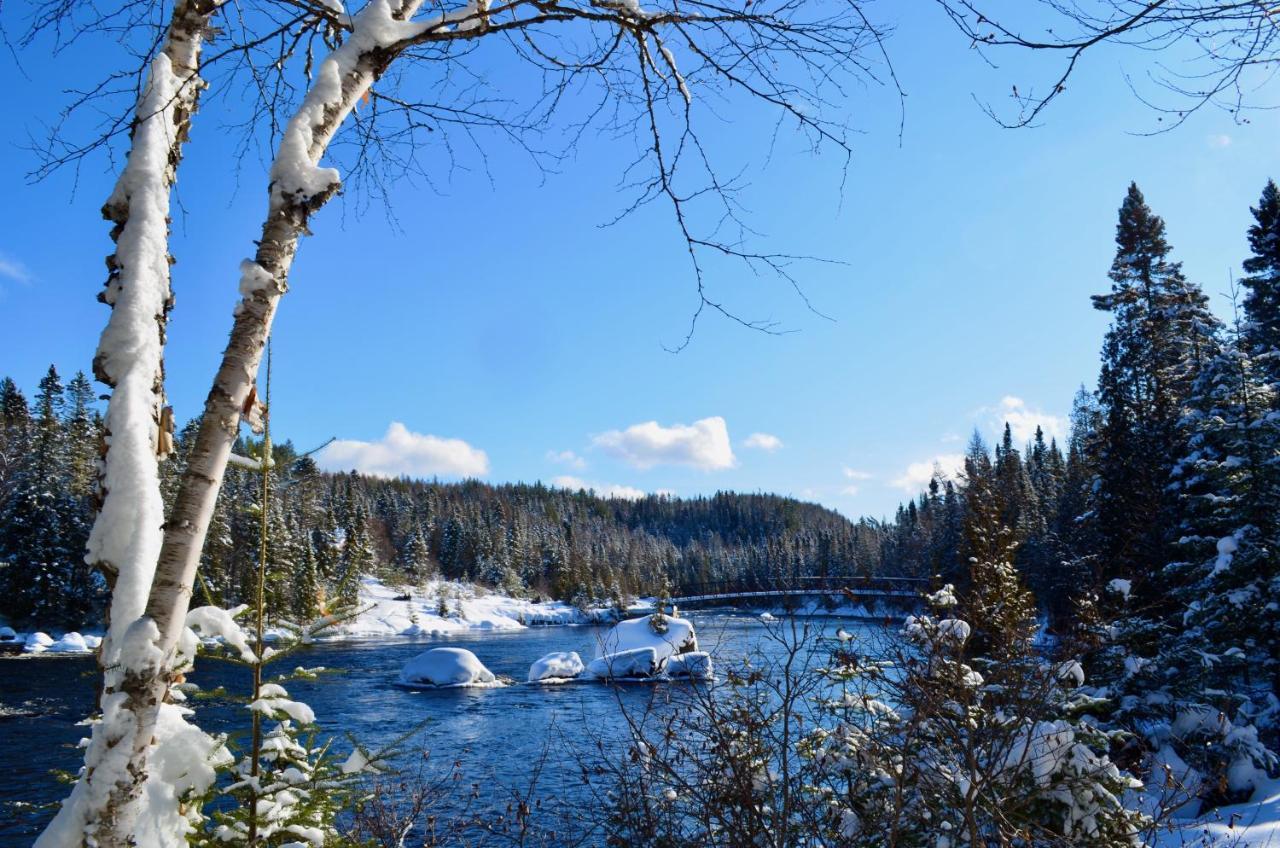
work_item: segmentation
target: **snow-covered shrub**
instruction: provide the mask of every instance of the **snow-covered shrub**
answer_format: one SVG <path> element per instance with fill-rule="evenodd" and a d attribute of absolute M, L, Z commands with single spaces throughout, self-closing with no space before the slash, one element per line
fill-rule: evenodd
<path fill-rule="evenodd" d="M 933 610 L 909 618 L 890 644 L 867 650 L 842 631 L 829 643 L 791 621 L 762 629 L 760 638 L 773 641 L 773 660 L 755 656 L 704 687 L 696 686 L 639 716 L 628 715 L 629 745 L 606 762 L 603 773 L 584 773 L 584 780 L 603 787 L 602 829 L 611 844 L 661 845 L 809 846 L 947 848 L 1001 846 L 1024 848 L 1110 848 L 1140 844 L 1150 820 L 1125 802 L 1141 784 L 1108 757 L 1119 735 L 1106 733 L 1086 717 L 1097 702 L 1082 691 L 1085 670 L 1072 655 L 1044 656 L 1037 649 L 1035 608 L 1011 563 L 1012 545 L 996 509 L 976 510 L 966 531 L 971 555 L 969 581 L 960 592 L 949 586 L 929 597 Z"/>
<path fill-rule="evenodd" d="M 726 670 L 714 684 L 694 676 L 693 685 L 665 691 L 662 700 L 641 712 L 628 712 L 622 724 L 624 739 L 603 735 L 596 740 L 605 757 L 584 768 L 583 779 L 596 791 L 599 803 L 592 807 L 593 825 L 608 845 L 802 846 L 818 844 L 818 820 L 826 816 L 825 798 L 809 789 L 819 777 L 813 761 L 802 756 L 800 746 L 816 712 L 813 697 L 820 682 L 810 662 L 820 654 L 815 629 L 793 622 L 793 626 L 768 627 L 759 637 L 770 642 L 770 649 Z M 705 653 L 684 652 L 668 659 L 699 668 Z M 648 629 L 644 618 L 629 623 Z"/>
<path fill-rule="evenodd" d="M 823 769 L 831 807 L 825 838 L 847 845 L 940 845 L 1111 846 L 1137 844 L 1146 819 L 1125 806 L 1125 793 L 1142 785 L 1108 759 L 1109 738 L 1080 717 L 1076 690 L 1080 672 L 1076 662 L 1051 662 L 1034 654 L 1028 632 L 1019 657 L 1013 645 L 987 642 L 1005 656 L 998 662 L 970 655 L 968 624 L 948 611 L 946 617 L 920 616 L 910 619 L 903 632 L 906 641 L 882 661 L 869 663 L 848 652 L 838 652 L 823 673 L 840 689 L 824 701 L 825 716 L 806 743 L 806 750 Z"/>

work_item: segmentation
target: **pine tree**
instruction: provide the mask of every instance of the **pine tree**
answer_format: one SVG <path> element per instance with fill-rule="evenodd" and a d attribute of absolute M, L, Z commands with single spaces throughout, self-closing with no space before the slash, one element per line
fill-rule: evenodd
<path fill-rule="evenodd" d="M 63 417 L 65 388 L 52 365 L 40 383 L 27 446 L 0 509 L 0 587 L 8 611 L 16 618 L 46 626 L 53 624 L 78 626 L 83 623 L 102 588 L 93 578 L 83 560 L 89 527 L 85 503 L 73 495 Z"/>
<path fill-rule="evenodd" d="M 1120 210 L 1116 236 L 1117 252 L 1110 273 L 1112 291 L 1093 298 L 1095 308 L 1112 314 L 1112 322 L 1105 339 L 1098 395 L 1101 413 L 1097 455 L 1097 513 L 1104 578 L 1127 577 L 1140 584 L 1168 561 L 1169 547 L 1177 522 L 1177 502 L 1167 489 L 1173 461 L 1180 453 L 1186 437 L 1179 425 L 1198 368 L 1216 353 L 1218 322 L 1209 311 L 1204 294 L 1182 274 L 1180 264 L 1170 260 L 1171 248 L 1165 237 L 1165 223 L 1150 210 L 1136 185 L 1131 184 Z"/>
<path fill-rule="evenodd" d="M 11 477 L 16 469 L 21 458 L 25 455 L 30 426 L 30 413 L 26 399 L 15 383 L 11 378 L 5 377 L 0 382 L 0 487 L 4 485 Z M 0 488 L 0 496 L 2 498 L 4 489 Z"/>
<path fill-rule="evenodd" d="M 95 397 L 91 383 L 83 372 L 77 372 L 67 387 L 65 430 L 66 451 L 73 495 L 89 499 L 95 492 L 97 480 L 98 443 L 101 426 L 100 416 L 93 408 Z"/>
<path fill-rule="evenodd" d="M 376 559 L 368 526 L 369 522 L 367 509 L 362 501 L 357 501 L 351 515 L 351 522 L 346 531 L 342 553 L 342 568 L 337 587 L 336 593 L 339 603 L 344 606 L 351 606 L 357 603 L 361 576 L 373 574 Z"/>
<path fill-rule="evenodd" d="M 1154 745 L 1170 745 L 1201 774 L 1200 794 L 1210 802 L 1245 799 L 1256 787 L 1274 756 L 1261 745 L 1253 722 L 1280 693 L 1280 626 L 1272 613 L 1280 601 L 1280 559 L 1280 419 L 1272 413 L 1271 389 L 1261 379 L 1252 346 L 1240 328 L 1200 375 L 1186 421 L 1192 432 L 1188 455 L 1179 463 L 1177 477 L 1186 512 L 1181 543 L 1186 556 L 1165 568 L 1165 584 L 1177 602 L 1177 613 L 1166 624 L 1150 665 L 1159 678 L 1143 681 L 1160 693 L 1161 721 L 1144 723 Z M 1201 717 L 1187 729 L 1187 716 Z"/>
<path fill-rule="evenodd" d="M 1269 180 L 1262 193 L 1258 207 L 1251 209 L 1255 222 L 1248 232 L 1248 239 L 1252 255 L 1243 263 L 1247 276 L 1240 281 L 1247 289 L 1244 306 L 1246 320 L 1244 339 L 1258 365 L 1258 377 L 1273 390 L 1273 408 L 1280 408 L 1280 191 L 1274 181 Z"/>
<path fill-rule="evenodd" d="M 408 543 L 404 548 L 401 558 L 401 566 L 407 577 L 414 582 L 420 582 L 432 572 L 430 547 L 427 538 L 420 525 L 416 525 Z"/>

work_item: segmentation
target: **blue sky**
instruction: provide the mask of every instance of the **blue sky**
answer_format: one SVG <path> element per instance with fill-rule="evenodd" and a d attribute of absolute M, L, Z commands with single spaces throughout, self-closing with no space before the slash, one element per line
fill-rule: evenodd
<path fill-rule="evenodd" d="M 713 295 L 746 316 L 775 318 L 794 333 L 769 337 L 712 317 L 702 322 L 689 348 L 673 356 L 695 304 L 691 274 L 668 213 L 656 207 L 604 229 L 625 202 L 617 182 L 633 151 L 624 138 L 588 137 L 546 178 L 497 141 L 488 151 L 492 174 L 459 171 L 430 187 L 405 182 L 392 188 L 395 227 L 380 206 L 341 201 L 318 215 L 296 261 L 275 332 L 274 427 L 304 449 L 335 435 L 345 442 L 324 457 L 332 466 L 508 480 L 581 481 L 618 493 L 666 491 L 688 496 L 725 489 L 787 493 L 856 514 L 884 515 L 925 478 L 935 458 L 957 455 L 973 427 L 993 436 L 1006 417 L 1023 429 L 1062 427 L 1076 386 L 1094 381 L 1105 316 L 1091 310 L 1088 295 L 1106 290 L 1116 209 L 1131 178 L 1166 221 L 1177 256 L 1226 313 L 1222 291 L 1244 255 L 1248 209 L 1275 168 L 1280 115 L 1262 112 L 1240 125 L 1218 110 L 1204 110 L 1173 133 L 1137 136 L 1157 124 L 1124 84 L 1151 57 L 1112 50 L 1094 55 L 1037 129 L 1002 130 L 978 109 L 972 93 L 1000 105 L 1011 85 L 1045 64 L 1008 56 L 994 69 L 982 63 L 930 4 L 904 4 L 889 48 L 908 97 L 902 142 L 895 96 L 874 86 L 851 92 L 847 106 L 861 134 L 841 193 L 841 157 L 819 155 L 785 133 L 770 151 L 771 116 L 753 110 L 705 123 L 707 145 L 730 173 L 745 167 L 748 219 L 769 248 L 841 261 L 795 268 L 806 294 L 831 321 L 810 313 L 784 285 L 718 264 L 709 280 Z M 50 361 L 66 372 L 87 368 L 107 310 L 95 301 L 110 244 L 97 212 L 115 171 L 104 159 L 31 185 L 27 137 L 55 118 L 66 87 L 84 85 L 108 50 L 99 43 L 49 61 L 39 51 L 0 60 L 0 79 L 11 96 L 0 179 L 0 370 L 31 390 Z M 176 307 L 170 326 L 167 384 L 180 421 L 197 414 L 227 335 L 241 258 L 250 254 L 264 204 L 261 161 L 229 165 L 225 104 L 203 113 L 182 174 L 174 242 Z"/>

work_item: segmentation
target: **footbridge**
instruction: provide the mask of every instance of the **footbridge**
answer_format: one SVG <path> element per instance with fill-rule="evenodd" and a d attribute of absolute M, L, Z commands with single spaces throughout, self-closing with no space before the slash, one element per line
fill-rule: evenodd
<path fill-rule="evenodd" d="M 691 608 L 699 606 L 728 605 L 738 602 L 750 603 L 771 600 L 787 601 L 807 597 L 830 597 L 838 603 L 860 604 L 869 608 L 873 606 L 912 606 L 934 581 L 929 578 L 850 576 L 818 576 L 783 578 L 746 578 L 738 580 L 681 585 L 678 596 L 670 598 L 670 603 L 679 608 Z"/>

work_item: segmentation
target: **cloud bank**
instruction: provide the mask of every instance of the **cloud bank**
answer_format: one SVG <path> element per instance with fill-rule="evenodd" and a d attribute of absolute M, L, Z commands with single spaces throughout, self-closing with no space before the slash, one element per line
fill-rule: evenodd
<path fill-rule="evenodd" d="M 593 445 L 637 468 L 648 469 L 660 464 L 685 465 L 708 471 L 728 469 L 736 465 L 724 417 L 715 416 L 696 421 L 691 425 L 676 424 L 666 428 L 653 421 L 633 425 L 623 430 L 608 431 L 593 438 Z"/>
<path fill-rule="evenodd" d="M 1016 396 L 1008 395 L 1002 398 L 999 406 L 993 412 L 993 417 L 999 433 L 1003 431 L 1004 424 L 1008 422 L 1016 446 L 1020 448 L 1034 437 L 1037 426 L 1042 428 L 1046 442 L 1052 438 L 1064 438 L 1066 431 L 1066 424 L 1063 418 L 1046 413 L 1041 410 L 1029 408 L 1024 400 Z"/>
<path fill-rule="evenodd" d="M 462 440 L 412 432 L 401 422 L 392 422 L 383 437 L 379 441 L 339 440 L 326 447 L 317 457 L 319 464 L 331 470 L 356 470 L 362 473 L 383 477 L 416 476 L 477 477 L 489 473 L 489 461 L 486 453 Z"/>
<path fill-rule="evenodd" d="M 577 477 L 568 475 L 560 475 L 551 480 L 552 485 L 574 491 L 583 490 L 592 491 L 600 497 L 630 500 L 636 500 L 646 497 L 647 493 L 637 488 L 616 484 L 603 484 L 587 481 Z"/>
<path fill-rule="evenodd" d="M 554 463 L 566 465 L 574 469 L 579 470 L 585 469 L 587 464 L 584 459 L 571 450 L 565 450 L 561 451 L 548 451 L 546 455 L 547 459 Z"/>
<path fill-rule="evenodd" d="M 913 495 L 925 489 L 935 472 L 935 467 L 941 471 L 943 477 L 953 479 L 963 470 L 964 458 L 963 454 L 939 454 L 931 459 L 910 464 L 900 476 L 890 481 L 892 486 L 903 490 Z"/>
<path fill-rule="evenodd" d="M 750 449 L 760 450 L 771 453 L 783 448 L 783 442 L 779 437 L 767 433 L 757 432 L 749 435 L 742 443 L 742 447 Z"/>

